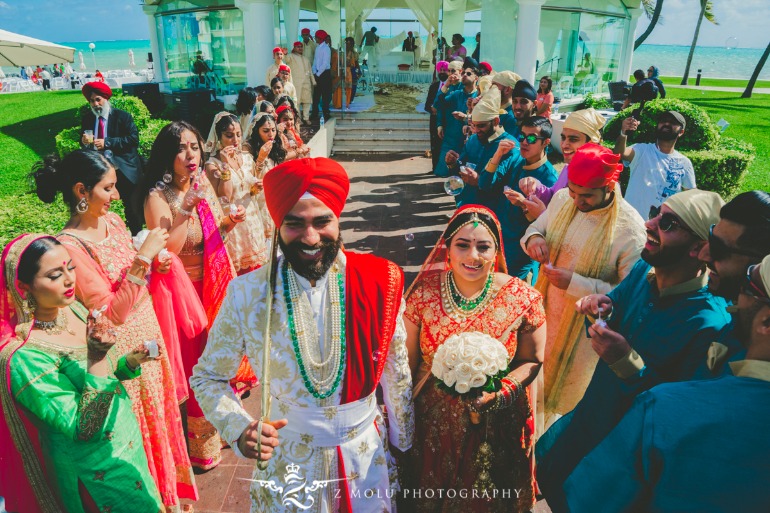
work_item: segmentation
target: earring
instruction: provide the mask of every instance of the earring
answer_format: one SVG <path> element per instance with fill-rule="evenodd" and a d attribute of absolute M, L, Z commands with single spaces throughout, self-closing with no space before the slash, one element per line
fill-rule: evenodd
<path fill-rule="evenodd" d="M 76 211 L 78 214 L 82 214 L 86 212 L 88 209 L 88 202 L 86 198 L 82 197 L 76 206 Z"/>
<path fill-rule="evenodd" d="M 31 318 L 37 306 L 35 301 L 33 297 L 30 296 L 22 301 L 22 311 L 26 317 Z"/>
<path fill-rule="evenodd" d="M 172 182 L 173 178 L 173 176 L 168 171 L 163 175 L 162 179 L 164 183 L 168 184 Z"/>

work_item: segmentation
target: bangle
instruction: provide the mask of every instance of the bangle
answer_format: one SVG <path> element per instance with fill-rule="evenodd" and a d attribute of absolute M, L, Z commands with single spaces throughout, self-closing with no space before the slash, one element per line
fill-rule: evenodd
<path fill-rule="evenodd" d="M 226 169 L 225 171 L 220 172 L 219 180 L 223 181 L 230 181 L 231 179 L 231 171 L 230 169 Z"/>
<path fill-rule="evenodd" d="M 237 222 L 234 218 L 233 220 L 232 214 L 229 214 L 228 216 L 230 220 L 233 224 L 238 224 L 238 220 Z"/>
<path fill-rule="evenodd" d="M 147 268 L 151 267 L 152 263 L 152 259 L 140 254 L 137 254 L 134 259 L 139 261 L 140 265 Z"/>
<path fill-rule="evenodd" d="M 186 216 L 191 217 L 192 215 L 192 210 L 186 210 L 180 205 L 179 209 L 178 207 L 178 212 L 183 215 Z"/>
<path fill-rule="evenodd" d="M 147 281 L 137 277 L 129 273 L 126 274 L 126 279 L 131 282 L 137 285 L 143 286 L 147 286 Z"/>
<path fill-rule="evenodd" d="M 623 130 L 620 131 L 620 136 L 625 137 L 627 137 L 627 133 Z"/>

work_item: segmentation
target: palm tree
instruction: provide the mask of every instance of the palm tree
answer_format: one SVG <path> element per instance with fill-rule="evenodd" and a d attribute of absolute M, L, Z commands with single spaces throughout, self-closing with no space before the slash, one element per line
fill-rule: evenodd
<path fill-rule="evenodd" d="M 760 59 L 757 64 L 747 86 L 747 87 L 741 97 L 744 98 L 750 98 L 752 95 L 752 91 L 760 73 L 770 55 L 770 43 L 769 43 Z"/>
<path fill-rule="evenodd" d="M 642 0 L 641 6 L 650 22 L 644 33 L 639 36 L 635 41 L 634 46 L 635 51 L 647 38 L 652 32 L 659 20 L 662 23 L 660 16 L 664 0 Z"/>
<path fill-rule="evenodd" d="M 704 17 L 709 21 L 717 25 L 719 25 L 713 13 L 713 5 L 711 0 L 699 0 L 701 7 L 693 39 L 689 53 L 685 70 L 681 83 L 681 85 L 687 85 L 688 83 L 689 73 L 691 64 L 698 38 L 701 25 Z"/>

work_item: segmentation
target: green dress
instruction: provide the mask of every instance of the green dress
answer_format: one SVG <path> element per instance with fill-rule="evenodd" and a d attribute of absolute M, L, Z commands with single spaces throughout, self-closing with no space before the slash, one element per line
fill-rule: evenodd
<path fill-rule="evenodd" d="M 84 513 L 84 507 L 80 498 L 79 483 L 84 487 L 101 512 L 157 512 L 165 510 L 150 472 L 137 421 L 132 411 L 131 401 L 120 381 L 137 377 L 142 368 L 133 371 L 127 366 L 125 357 L 119 358 L 116 364 L 111 351 L 108 355 L 115 375 L 100 377 L 87 373 L 87 349 L 66 347 L 31 337 L 16 351 L 11 362 L 11 391 L 15 400 L 23 407 L 38 431 L 49 482 L 68 513 Z M 84 321 L 87 313 L 82 305 L 76 304 L 71 309 Z"/>

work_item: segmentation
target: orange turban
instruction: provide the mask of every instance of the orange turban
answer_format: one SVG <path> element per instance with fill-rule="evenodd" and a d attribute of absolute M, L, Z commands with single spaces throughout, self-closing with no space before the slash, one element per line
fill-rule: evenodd
<path fill-rule="evenodd" d="M 350 187 L 349 179 L 345 170 L 340 164 L 328 158 L 319 157 L 290 160 L 279 165 L 266 173 L 263 180 L 266 204 L 269 212 L 276 226 L 281 226 L 284 218 L 302 197 L 307 192 L 331 209 L 335 216 L 339 217 L 343 209 Z"/>
<path fill-rule="evenodd" d="M 578 149 L 568 167 L 568 180 L 578 186 L 590 188 L 599 188 L 614 184 L 618 179 L 623 167 L 620 155 L 614 154 L 609 148 L 593 143 L 587 143 Z"/>

